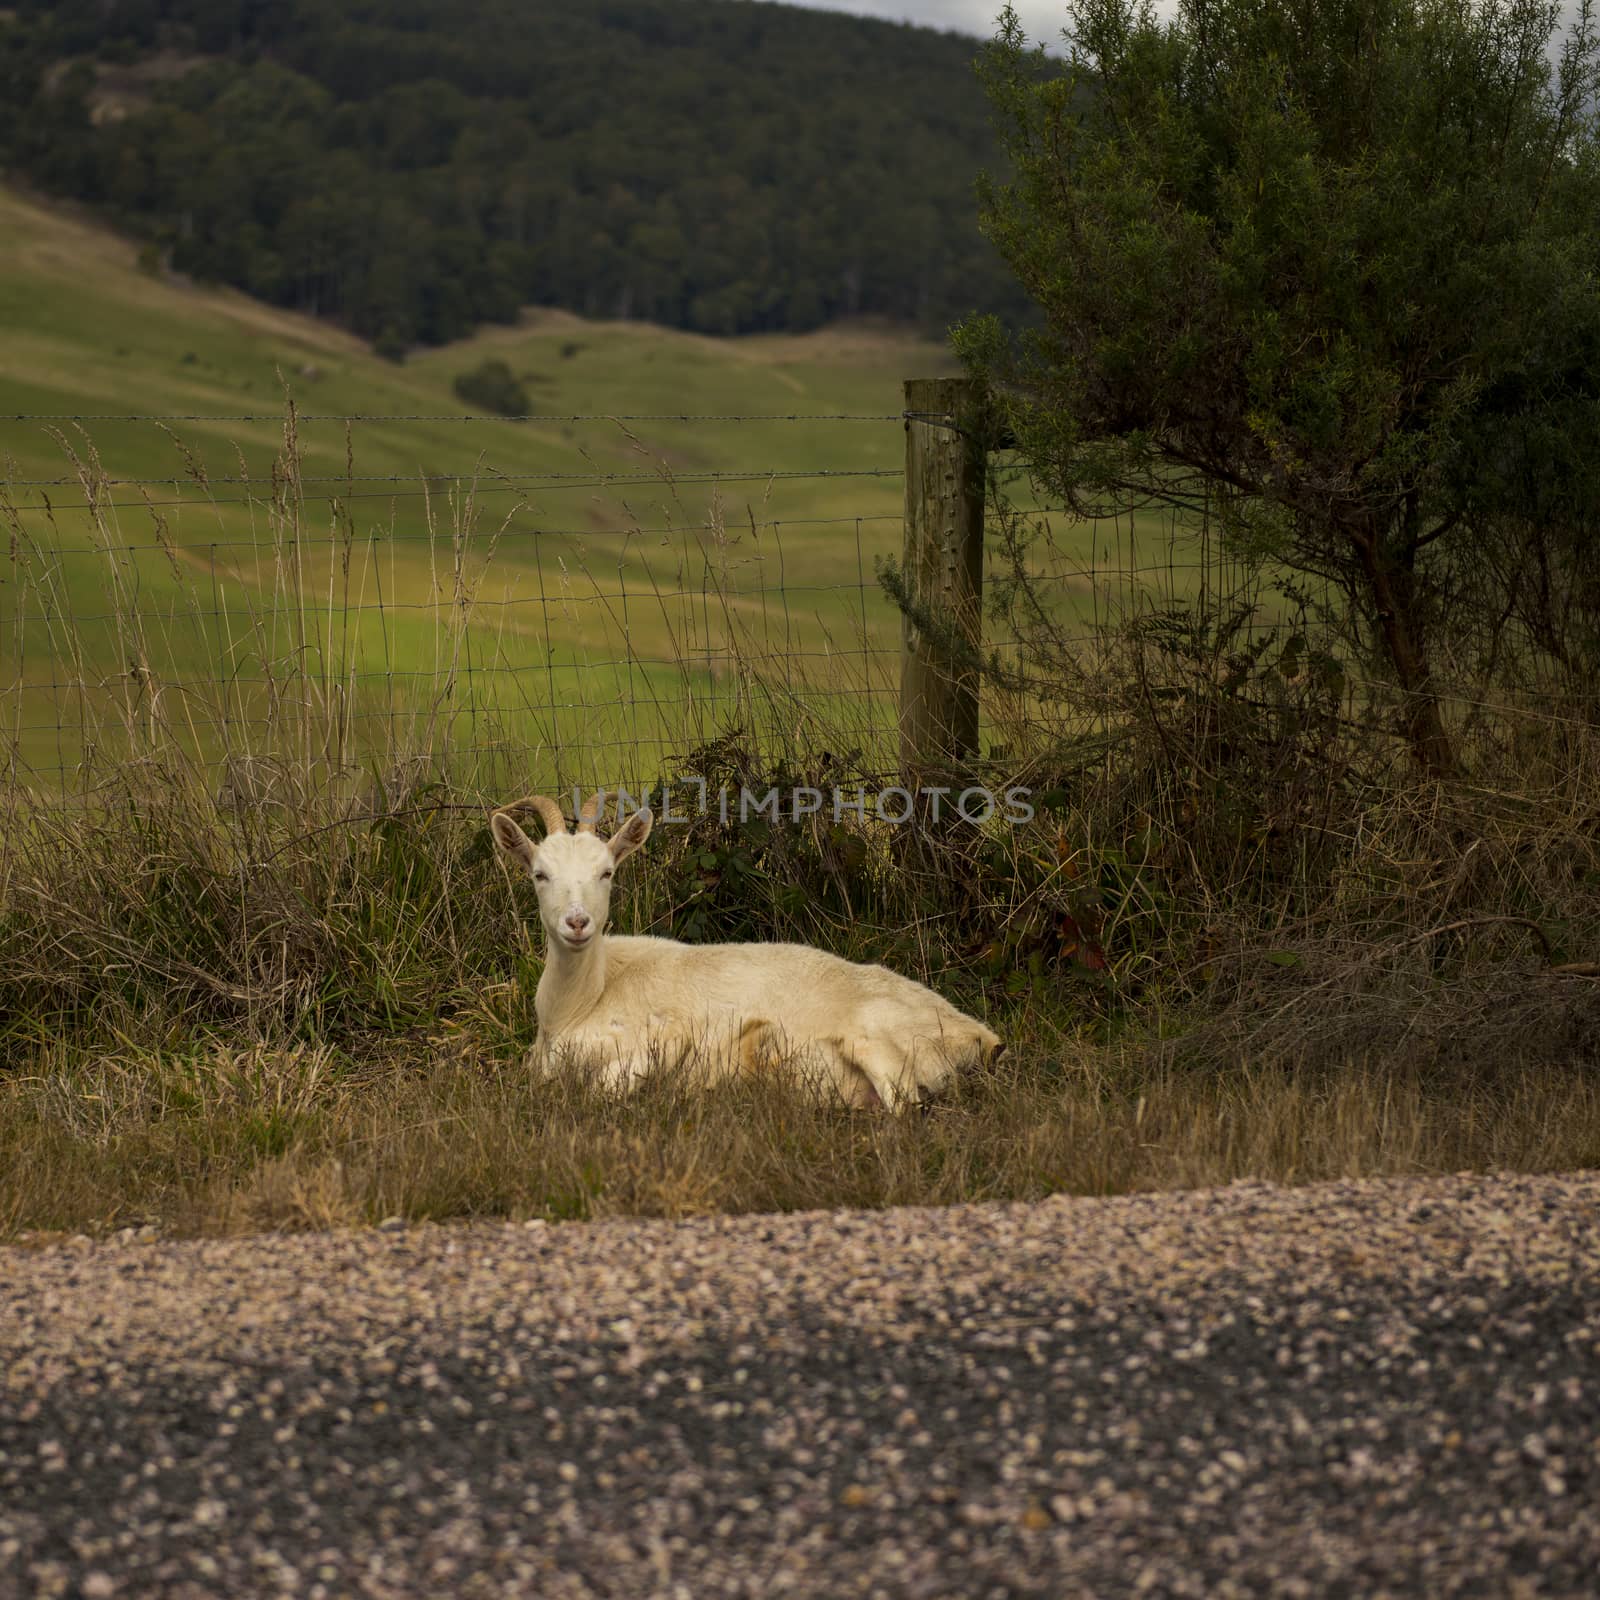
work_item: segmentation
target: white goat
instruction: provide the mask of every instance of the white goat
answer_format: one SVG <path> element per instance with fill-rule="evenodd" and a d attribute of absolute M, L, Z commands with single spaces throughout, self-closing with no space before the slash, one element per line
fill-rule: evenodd
<path fill-rule="evenodd" d="M 900 1108 L 942 1088 L 957 1069 L 995 1059 L 1002 1045 L 996 1034 L 925 987 L 881 966 L 857 964 L 807 946 L 772 942 L 694 946 L 661 937 L 605 936 L 614 869 L 645 842 L 654 821 L 648 809 L 637 811 L 605 842 L 595 832 L 600 794 L 586 804 L 572 833 L 555 801 L 540 795 L 491 814 L 491 830 L 500 849 L 534 880 L 545 934 L 546 961 L 535 999 L 539 1031 L 534 1057 L 544 1067 L 557 1057 L 575 1057 L 597 1067 L 608 1086 L 626 1090 L 658 1063 L 691 1061 L 714 1078 L 793 1065 L 816 1084 L 833 1087 L 848 1104 Z M 534 845 L 510 812 L 524 808 L 541 816 L 547 834 Z"/>

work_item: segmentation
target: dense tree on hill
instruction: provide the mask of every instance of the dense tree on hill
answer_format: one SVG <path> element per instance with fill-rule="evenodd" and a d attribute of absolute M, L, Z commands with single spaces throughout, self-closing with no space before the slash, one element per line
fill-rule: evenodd
<path fill-rule="evenodd" d="M 811 327 L 838 315 L 873 313 L 937 324 L 975 309 L 1015 309 L 1017 291 L 977 227 L 971 180 L 993 153 L 967 42 L 928 31 L 742 0 L 222 0 L 24 0 L 0 30 L 0 155 L 35 184 L 88 201 L 164 244 L 174 268 L 340 321 L 389 345 L 450 340 L 529 301 L 722 333 Z"/>

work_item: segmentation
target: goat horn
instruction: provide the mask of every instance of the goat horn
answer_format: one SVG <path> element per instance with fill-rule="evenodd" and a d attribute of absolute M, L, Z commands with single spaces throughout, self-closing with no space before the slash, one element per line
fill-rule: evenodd
<path fill-rule="evenodd" d="M 606 795 L 605 789 L 596 791 L 584 804 L 579 814 L 576 831 L 580 833 L 594 833 L 605 803 Z"/>
<path fill-rule="evenodd" d="M 544 824 L 547 834 L 558 834 L 567 832 L 567 824 L 558 804 L 547 796 L 535 795 L 513 803 L 503 809 L 512 812 L 531 810 L 537 814 Z"/>

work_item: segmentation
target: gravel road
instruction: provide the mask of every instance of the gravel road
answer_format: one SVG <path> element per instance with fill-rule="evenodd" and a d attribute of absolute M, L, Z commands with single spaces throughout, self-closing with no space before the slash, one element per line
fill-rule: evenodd
<path fill-rule="evenodd" d="M 494 1224 L 191 1243 L 131 1242 L 0 1251 L 0 1595 L 650 1596 L 1595 1595 L 1600 1578 L 1600 1175 L 1271 1187 L 943 1210 L 524 1227 Z"/>

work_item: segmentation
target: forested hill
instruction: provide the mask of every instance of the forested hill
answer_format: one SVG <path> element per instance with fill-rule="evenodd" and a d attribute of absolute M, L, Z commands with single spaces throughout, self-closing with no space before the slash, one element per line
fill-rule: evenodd
<path fill-rule="evenodd" d="M 806 329 L 838 316 L 876 314 L 934 325 L 975 308 L 1014 308 L 1017 290 L 977 230 L 971 180 L 993 154 L 986 106 L 972 71 L 973 41 L 920 29 L 748 0 L 28 0 L 0 12 L 0 160 L 35 187 L 85 201 L 148 238 L 174 269 L 340 321 L 386 349 L 451 340 L 528 302 L 718 333 Z"/>

